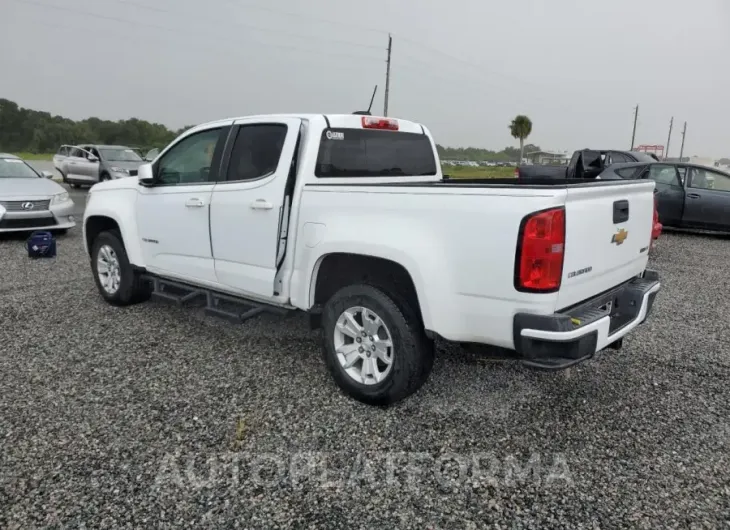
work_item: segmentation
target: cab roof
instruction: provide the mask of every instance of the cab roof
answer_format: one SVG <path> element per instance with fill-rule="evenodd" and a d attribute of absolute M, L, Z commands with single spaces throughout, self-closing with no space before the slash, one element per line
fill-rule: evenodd
<path fill-rule="evenodd" d="M 240 120 L 249 119 L 300 119 L 315 123 L 321 123 L 323 127 L 332 128 L 353 128 L 358 129 L 362 128 L 363 118 L 385 118 L 381 116 L 375 116 L 351 114 L 265 114 L 261 115 L 257 115 L 233 117 L 213 121 L 198 125 L 191 129 L 205 128 L 219 124 L 222 125 Z M 424 127 L 420 124 L 411 121 L 393 117 L 386 118 L 392 120 L 397 120 L 400 132 L 425 133 Z"/>

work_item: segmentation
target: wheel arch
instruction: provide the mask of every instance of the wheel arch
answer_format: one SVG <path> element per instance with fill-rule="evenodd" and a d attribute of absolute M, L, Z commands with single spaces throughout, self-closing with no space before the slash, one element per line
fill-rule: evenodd
<path fill-rule="evenodd" d="M 95 191 L 93 186 L 87 199 L 83 223 L 84 245 L 89 256 L 91 252 L 93 239 L 101 232 L 108 229 L 116 229 L 119 233 L 130 263 L 137 267 L 145 267 L 136 220 L 136 191 L 132 189 L 117 189 L 110 191 Z"/>
<path fill-rule="evenodd" d="M 398 261 L 388 258 L 374 255 L 343 252 L 332 252 L 320 256 L 313 269 L 310 284 L 310 307 L 320 307 L 337 291 L 345 286 L 360 283 L 370 284 L 395 294 L 400 300 L 409 304 L 411 308 L 415 310 L 422 323 L 426 325 L 428 321 L 427 312 L 424 307 L 423 298 L 419 293 L 414 276 L 408 268 Z"/>
<path fill-rule="evenodd" d="M 103 232 L 115 230 L 122 236 L 122 243 L 126 245 L 123 238 L 119 224 L 115 219 L 104 215 L 93 215 L 86 218 L 84 222 L 84 242 L 89 255 L 91 252 L 94 240 Z"/>

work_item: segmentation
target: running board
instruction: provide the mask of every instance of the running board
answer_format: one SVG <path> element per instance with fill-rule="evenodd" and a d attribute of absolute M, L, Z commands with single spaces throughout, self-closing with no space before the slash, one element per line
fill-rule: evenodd
<path fill-rule="evenodd" d="M 220 293 L 204 288 L 191 286 L 186 284 L 149 275 L 145 275 L 145 279 L 151 282 L 153 289 L 152 298 L 159 301 L 184 306 L 202 302 L 204 303 L 206 314 L 223 318 L 237 324 L 242 323 L 265 312 L 282 315 L 286 315 L 289 311 L 287 309 L 268 305 Z"/>

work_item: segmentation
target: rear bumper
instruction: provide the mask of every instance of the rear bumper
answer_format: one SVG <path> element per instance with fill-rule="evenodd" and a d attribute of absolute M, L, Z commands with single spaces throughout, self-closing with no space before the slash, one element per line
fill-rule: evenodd
<path fill-rule="evenodd" d="M 657 271 L 646 270 L 641 278 L 636 278 L 567 310 L 550 315 L 519 313 L 514 317 L 514 333 L 515 349 L 527 366 L 546 369 L 563 369 L 591 358 L 597 352 L 611 345 L 620 345 L 622 338 L 646 320 L 652 309 L 654 300 L 661 287 Z"/>

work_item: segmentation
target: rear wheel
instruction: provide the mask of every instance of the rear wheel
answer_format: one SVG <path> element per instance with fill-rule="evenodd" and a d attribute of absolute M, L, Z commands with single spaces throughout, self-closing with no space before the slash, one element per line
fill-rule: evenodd
<path fill-rule="evenodd" d="M 138 272 L 134 270 L 129 261 L 119 233 L 115 231 L 105 231 L 98 235 L 92 244 L 91 264 L 95 282 L 100 293 L 107 302 L 113 305 L 124 306 L 144 301 L 150 298 L 151 287 L 143 280 Z"/>
<path fill-rule="evenodd" d="M 103 182 L 111 179 L 108 173 L 103 173 L 100 175 L 99 182 Z"/>
<path fill-rule="evenodd" d="M 361 284 L 346 287 L 335 293 L 325 305 L 322 317 L 325 361 L 332 376 L 343 391 L 357 400 L 372 405 L 387 405 L 400 401 L 420 388 L 427 378 L 433 364 L 433 344 L 425 335 L 421 324 L 414 311 L 396 298 L 392 298 L 379 288 L 369 285 Z"/>

